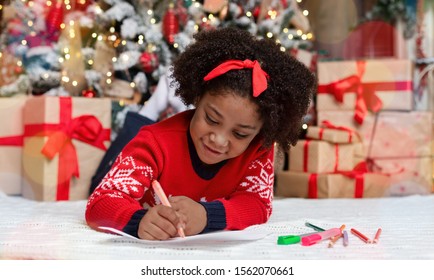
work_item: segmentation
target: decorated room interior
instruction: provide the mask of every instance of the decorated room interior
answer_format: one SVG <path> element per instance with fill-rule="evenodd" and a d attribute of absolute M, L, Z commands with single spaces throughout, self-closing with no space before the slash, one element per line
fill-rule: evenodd
<path fill-rule="evenodd" d="M 266 229 L 274 236 L 288 230 L 306 233 L 294 224 L 284 224 L 291 219 L 280 212 L 289 210 L 293 199 L 301 209 L 304 202 L 312 217 L 317 203 L 325 214 L 316 221 L 324 227 L 339 227 L 343 218 L 357 225 L 350 215 L 363 215 L 355 209 L 334 220 L 331 201 L 350 207 L 354 205 L 369 212 L 373 218 L 398 231 L 404 231 L 395 220 L 386 218 L 373 209 L 382 203 L 393 210 L 406 212 L 410 220 L 418 214 L 417 203 L 426 203 L 427 212 L 419 216 L 432 221 L 420 230 L 426 234 L 434 229 L 432 222 L 434 188 L 433 136 L 434 84 L 434 0 L 428 0 L 196 0 L 6 0 L 0 2 L 0 210 L 13 216 L 15 206 L 24 208 L 27 215 L 48 211 L 48 220 L 62 224 L 61 220 L 53 217 L 63 203 L 70 203 L 70 215 L 82 219 L 81 229 L 73 222 L 64 225 L 74 227 L 77 234 L 84 232 L 83 211 L 91 189 L 91 180 L 111 145 L 116 145 L 130 113 L 142 114 L 157 123 L 168 119 L 182 111 L 195 109 L 184 105 L 174 94 L 176 83 L 170 76 L 172 63 L 194 40 L 194 36 L 199 32 L 230 27 L 246 30 L 258 38 L 275 41 L 281 50 L 301 62 L 315 75 L 318 85 L 302 123 L 298 142 L 287 151 L 274 144 L 274 169 L 273 196 L 276 201 L 276 227 L 269 225 Z M 9 220 L 4 214 L 0 224 L 10 229 L 0 234 L 0 259 L 33 258 L 86 258 L 85 248 L 80 246 L 60 254 L 61 242 L 54 242 L 55 251 L 46 252 L 28 247 L 24 254 L 9 245 L 14 235 L 20 232 L 21 220 L 8 227 Z M 348 258 L 394 258 L 391 252 L 400 246 L 392 236 L 384 254 L 350 252 Z M 182 254 L 164 246 L 158 257 L 180 258 Z M 104 253 L 103 244 L 89 258 L 117 258 L 113 253 Z M 240 251 L 224 248 L 215 258 L 224 258 L 226 253 L 246 258 Z M 381 225 L 372 225 L 368 217 L 360 222 L 365 231 L 373 231 Z M 320 255 L 332 259 L 345 258 L 345 246 L 339 244 L 340 255 Z M 198 258 L 206 254 L 198 244 L 194 252 L 186 257 Z M 408 248 L 401 253 L 418 259 L 416 249 Z M 135 253 L 123 248 L 121 258 L 131 258 Z M 315 258 L 314 253 L 300 253 L 304 249 L 299 247 L 300 258 Z M 96 231 L 92 243 L 106 238 Z M 287 258 L 297 258 L 288 255 L 277 248 L 277 252 Z M 433 259 L 434 255 L 427 252 L 421 258 Z M 304 217 L 297 213 L 296 221 L 300 224 Z M 138 254 L 142 258 L 152 258 L 150 254 Z M 23 239 L 22 244 L 26 247 L 30 240 Z M 253 249 L 244 244 L 246 253 Z M 64 229 L 55 234 L 64 234 Z"/>

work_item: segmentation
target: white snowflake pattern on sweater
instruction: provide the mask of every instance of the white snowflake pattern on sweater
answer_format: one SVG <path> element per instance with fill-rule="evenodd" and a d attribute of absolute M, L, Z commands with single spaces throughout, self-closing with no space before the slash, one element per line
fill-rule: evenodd
<path fill-rule="evenodd" d="M 136 180 L 131 174 L 139 169 L 145 177 L 152 178 L 153 172 L 152 168 L 149 166 L 138 165 L 135 160 L 132 156 L 123 157 L 121 152 L 113 166 L 113 167 L 106 175 L 96 189 L 95 194 L 90 197 L 88 204 L 95 197 L 100 195 L 100 190 L 117 190 L 118 192 L 113 193 L 111 197 L 116 197 L 121 198 L 123 193 L 137 198 L 141 198 L 139 193 L 144 190 L 141 189 L 142 183 Z"/>
<path fill-rule="evenodd" d="M 262 161 L 258 160 L 253 161 L 249 167 L 249 169 L 256 169 L 260 168 L 259 176 L 246 176 L 246 181 L 244 181 L 239 185 L 247 192 L 257 193 L 261 197 L 266 199 L 269 201 L 268 206 L 271 206 L 271 202 L 273 197 L 273 193 L 274 175 L 273 163 L 270 159 L 266 159 L 268 160 L 264 163 Z M 268 207 L 269 211 L 267 211 L 268 218 L 271 214 L 271 207 Z"/>

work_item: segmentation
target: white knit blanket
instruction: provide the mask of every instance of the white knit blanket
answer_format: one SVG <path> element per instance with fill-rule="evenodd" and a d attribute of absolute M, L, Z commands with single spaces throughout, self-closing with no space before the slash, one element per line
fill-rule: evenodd
<path fill-rule="evenodd" d="M 117 260 L 126 259 L 166 259 L 197 260 L 210 259 L 223 260 L 227 259 L 246 260 L 260 259 L 339 260 L 347 259 L 360 260 L 384 259 L 389 260 L 414 259 L 434 259 L 434 195 L 424 196 L 392 197 L 373 199 L 324 199 L 320 200 L 291 198 L 275 199 L 273 213 L 268 223 L 245 229 L 245 234 L 262 232 L 270 234 L 264 238 L 257 240 L 240 241 L 240 240 L 214 242 L 204 241 L 182 243 L 162 242 L 145 243 L 119 236 L 95 231 L 87 226 L 84 219 L 85 201 L 57 202 L 39 202 L 27 200 L 20 197 L 11 197 L 0 193 L 0 259 L 95 259 L 100 260 L 113 259 Z M 378 244 L 367 244 L 352 234 L 349 234 L 349 245 L 345 247 L 340 239 L 332 248 L 328 248 L 328 240 L 311 246 L 293 245 L 277 245 L 277 237 L 283 235 L 308 233 L 313 231 L 304 225 L 306 221 L 324 228 L 340 227 L 344 223 L 348 231 L 353 227 L 372 239 L 377 228 L 382 227 L 382 233 Z"/>

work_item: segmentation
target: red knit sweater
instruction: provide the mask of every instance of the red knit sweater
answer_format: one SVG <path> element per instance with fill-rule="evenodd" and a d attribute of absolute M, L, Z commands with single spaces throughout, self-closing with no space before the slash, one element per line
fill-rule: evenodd
<path fill-rule="evenodd" d="M 106 226 L 122 230 L 132 219 L 135 213 L 141 212 L 146 213 L 143 209 L 160 203 L 150 186 L 153 179 L 159 180 L 167 196 L 186 196 L 204 204 L 217 201 L 223 204 L 225 224 L 224 229 L 242 229 L 251 225 L 265 223 L 271 214 L 272 206 L 274 174 L 273 159 L 273 148 L 267 150 L 261 147 L 261 141 L 256 137 L 243 154 L 224 163 L 215 175 L 206 179 L 198 175 L 197 168 L 192 167 L 194 162 L 191 150 L 193 146 L 189 141 L 188 128 L 195 110 L 190 110 L 178 114 L 170 118 L 155 124 L 143 127 L 138 134 L 123 150 L 110 170 L 88 200 L 86 211 L 86 220 L 91 227 Z M 209 220 L 212 213 L 207 213 Z"/>

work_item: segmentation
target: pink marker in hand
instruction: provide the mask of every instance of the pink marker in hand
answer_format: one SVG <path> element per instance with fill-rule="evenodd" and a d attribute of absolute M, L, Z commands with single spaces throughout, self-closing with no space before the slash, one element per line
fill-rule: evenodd
<path fill-rule="evenodd" d="M 330 238 L 335 236 L 341 234 L 341 229 L 337 228 L 333 228 L 325 231 L 316 233 L 306 236 L 301 239 L 301 244 L 304 246 L 310 246 L 317 243 L 322 240 Z"/>
<path fill-rule="evenodd" d="M 162 204 L 166 206 L 171 207 L 171 205 L 161 186 L 157 180 L 153 180 L 152 182 L 152 186 L 155 192 L 162 203 Z M 183 230 L 183 228 L 179 227 L 178 229 L 178 233 L 181 237 L 185 238 L 185 234 Z"/>

